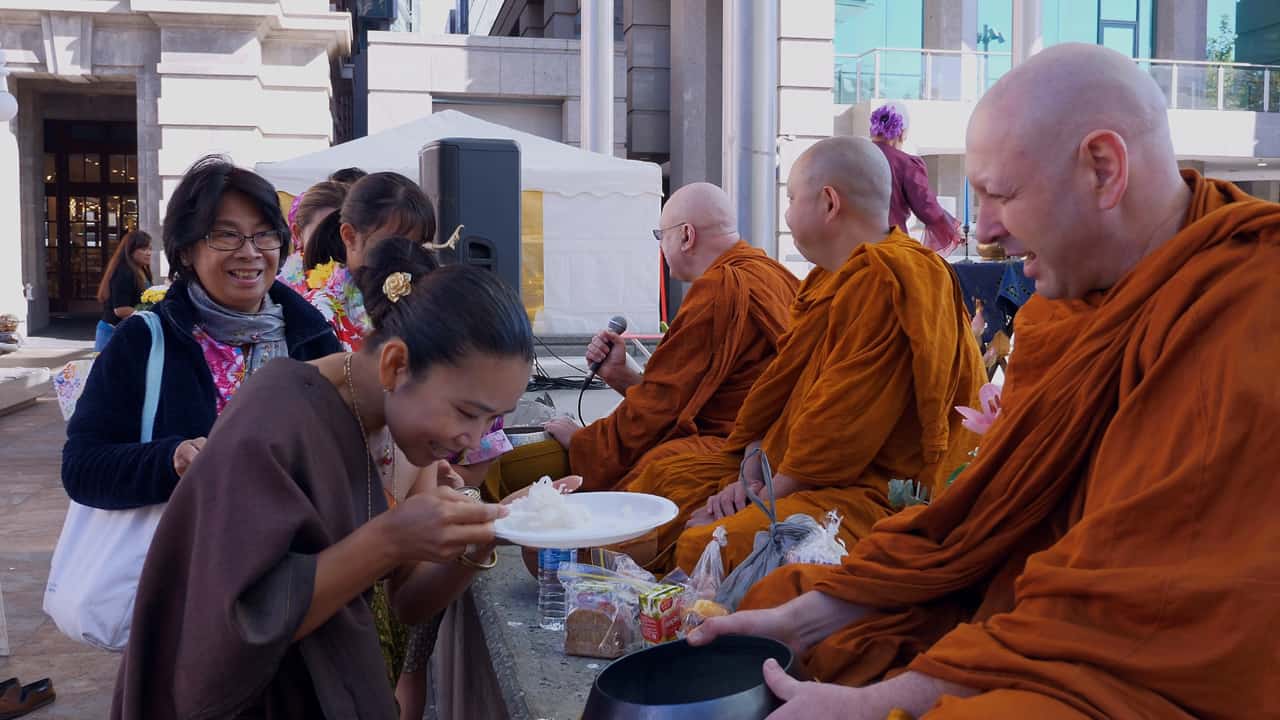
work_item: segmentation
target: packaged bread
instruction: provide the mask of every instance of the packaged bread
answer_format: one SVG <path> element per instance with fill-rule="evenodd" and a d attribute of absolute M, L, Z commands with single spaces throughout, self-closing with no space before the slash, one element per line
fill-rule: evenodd
<path fill-rule="evenodd" d="M 683 619 L 683 632 L 687 633 L 710 617 L 717 617 L 729 614 L 728 609 L 712 600 L 698 599 L 688 607 Z"/>
<path fill-rule="evenodd" d="M 564 652 L 569 655 L 613 659 L 621 656 L 630 650 L 635 634 L 634 629 L 636 608 L 617 592 L 614 586 L 606 582 L 580 581 L 566 586 L 568 611 L 566 616 Z"/>

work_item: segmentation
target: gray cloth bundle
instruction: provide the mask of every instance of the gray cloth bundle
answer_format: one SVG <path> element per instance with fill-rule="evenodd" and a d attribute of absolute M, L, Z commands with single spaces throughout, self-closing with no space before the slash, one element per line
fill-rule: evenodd
<path fill-rule="evenodd" d="M 806 514 L 795 514 L 778 523 L 776 512 L 776 502 L 772 485 L 772 472 L 767 457 L 760 448 L 744 457 L 740 469 L 739 481 L 744 485 L 747 497 L 769 517 L 769 530 L 756 532 L 751 554 L 724 579 L 717 593 L 716 602 L 734 612 L 749 589 L 771 572 L 785 563 L 787 552 L 812 534 L 824 531 L 818 521 Z M 767 505 L 751 488 L 747 482 L 744 470 L 746 464 L 758 454 L 768 501 Z"/>

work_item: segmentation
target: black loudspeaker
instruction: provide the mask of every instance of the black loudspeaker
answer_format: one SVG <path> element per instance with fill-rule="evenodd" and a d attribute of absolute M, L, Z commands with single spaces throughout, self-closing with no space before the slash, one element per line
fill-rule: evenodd
<path fill-rule="evenodd" d="M 519 294 L 521 288 L 520 193 L 520 157 L 518 144 L 505 139 L 444 138 L 428 144 L 420 153 L 420 184 L 434 205 L 438 219 L 436 242 L 442 243 L 449 239 L 461 224 L 462 229 L 455 249 L 441 251 L 441 260 L 446 263 L 460 262 L 490 269 Z"/>

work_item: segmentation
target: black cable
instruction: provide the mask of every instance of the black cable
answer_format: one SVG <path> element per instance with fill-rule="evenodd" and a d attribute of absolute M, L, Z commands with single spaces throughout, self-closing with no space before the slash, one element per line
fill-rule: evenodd
<path fill-rule="evenodd" d="M 585 394 L 586 386 L 584 385 L 579 393 L 577 404 L 577 413 L 580 426 L 585 427 L 586 425 L 582 412 L 582 402 L 584 394 Z"/>
<path fill-rule="evenodd" d="M 534 372 L 525 389 L 529 392 L 540 392 L 550 390 L 568 390 L 601 389 L 608 387 L 597 378 L 584 388 L 583 384 L 588 372 L 580 367 L 568 361 L 557 353 L 540 338 L 535 335 L 534 340 L 552 356 L 579 374 L 575 375 L 552 377 L 541 364 L 536 356 L 534 360 Z"/>

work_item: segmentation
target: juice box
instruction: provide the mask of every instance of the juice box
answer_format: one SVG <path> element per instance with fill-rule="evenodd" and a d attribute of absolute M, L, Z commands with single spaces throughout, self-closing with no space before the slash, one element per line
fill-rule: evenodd
<path fill-rule="evenodd" d="M 656 588 L 639 596 L 639 617 L 642 637 L 647 645 L 653 645 L 676 640 L 681 626 L 682 595 L 685 589 L 674 585 L 661 585 Z"/>

